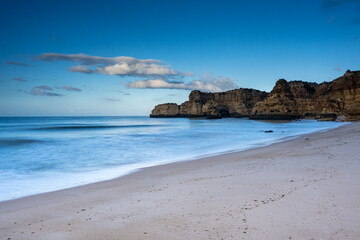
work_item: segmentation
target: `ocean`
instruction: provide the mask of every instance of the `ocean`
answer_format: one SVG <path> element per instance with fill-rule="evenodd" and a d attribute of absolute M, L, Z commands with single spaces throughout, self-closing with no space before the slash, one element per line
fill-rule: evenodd
<path fill-rule="evenodd" d="M 123 117 L 1 117 L 0 122 L 0 201 L 7 200 L 86 184 L 99 181 L 111 179 L 133 172 L 141 168 L 178 161 L 190 160 L 222 153 L 247 149 L 266 145 L 303 134 L 335 128 L 347 123 L 331 122 L 318 122 L 314 120 L 307 120 L 284 122 L 272 122 L 230 118 L 213 120 L 199 119 L 175 118 Z"/>

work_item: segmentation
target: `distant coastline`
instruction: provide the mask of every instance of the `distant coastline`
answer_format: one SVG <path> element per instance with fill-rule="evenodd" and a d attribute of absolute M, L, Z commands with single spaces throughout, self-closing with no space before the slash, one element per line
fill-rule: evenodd
<path fill-rule="evenodd" d="M 179 105 L 172 103 L 168 103 L 157 105 L 151 112 L 150 117 L 157 118 L 180 117 L 204 117 L 211 119 L 230 117 L 246 117 L 257 120 L 282 120 L 305 119 L 316 119 L 324 121 L 356 121 L 360 120 L 360 71 L 352 71 L 348 70 L 344 75 L 330 82 L 324 82 L 319 84 L 301 81 L 287 81 L 283 79 L 278 80 L 275 86 L 270 93 L 253 89 L 245 89 L 241 88 L 225 92 L 209 93 L 196 90 L 191 92 L 189 96 L 189 100 Z"/>

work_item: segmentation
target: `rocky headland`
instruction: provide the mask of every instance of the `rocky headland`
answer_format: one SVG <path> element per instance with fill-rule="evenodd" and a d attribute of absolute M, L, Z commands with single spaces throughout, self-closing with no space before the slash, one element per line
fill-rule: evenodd
<path fill-rule="evenodd" d="M 190 93 L 189 100 L 179 105 L 172 103 L 168 103 L 157 105 L 151 112 L 150 117 L 156 117 L 160 118 L 169 117 L 204 117 L 208 118 L 239 117 L 249 117 L 250 119 L 273 120 L 288 120 L 306 118 L 314 118 L 320 120 L 329 120 L 352 121 L 360 120 L 360 71 L 352 71 L 348 70 L 344 75 L 330 82 L 317 83 L 313 83 L 301 81 L 287 81 L 283 79 L 278 80 L 270 93 L 253 89 L 236 89 L 224 92 L 210 93 L 195 90 Z"/>

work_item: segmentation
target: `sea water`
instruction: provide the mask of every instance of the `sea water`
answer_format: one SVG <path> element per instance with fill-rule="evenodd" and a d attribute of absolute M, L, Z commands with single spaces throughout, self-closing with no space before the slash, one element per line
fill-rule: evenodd
<path fill-rule="evenodd" d="M 212 120 L 200 119 L 174 118 L 159 119 L 143 117 L 4 117 L 0 119 L 0 201 L 77 186 L 118 177 L 145 167 L 178 161 L 190 160 L 231 151 L 237 151 L 266 145 L 303 134 L 335 128 L 344 124 L 336 122 L 318 122 L 314 120 L 307 120 L 283 122 L 271 122 L 232 118 Z"/>

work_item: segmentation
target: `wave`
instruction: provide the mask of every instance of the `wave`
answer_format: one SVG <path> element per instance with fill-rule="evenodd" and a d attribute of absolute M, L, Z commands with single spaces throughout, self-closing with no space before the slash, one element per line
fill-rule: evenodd
<path fill-rule="evenodd" d="M 119 128 L 134 128 L 153 127 L 163 127 L 168 125 L 71 125 L 69 126 L 52 126 L 46 127 L 32 128 L 32 130 L 79 130 L 96 129 L 100 129 Z"/>
<path fill-rule="evenodd" d="M 0 146 L 15 146 L 27 144 L 39 143 L 43 142 L 43 141 L 32 139 L 0 139 Z"/>

